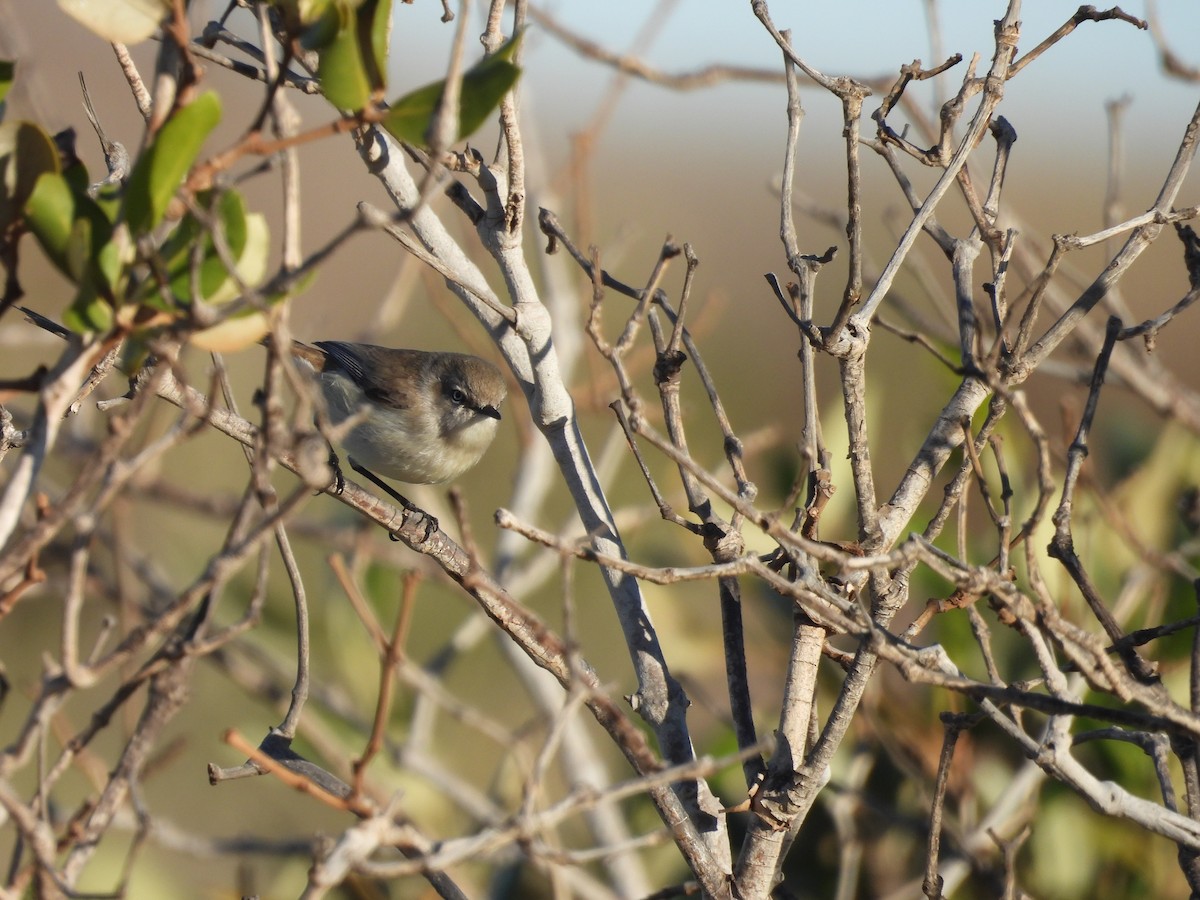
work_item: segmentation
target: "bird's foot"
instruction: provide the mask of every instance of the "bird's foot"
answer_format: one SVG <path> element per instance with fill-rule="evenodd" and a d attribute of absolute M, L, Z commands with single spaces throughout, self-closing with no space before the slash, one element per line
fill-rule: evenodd
<path fill-rule="evenodd" d="M 432 536 L 432 535 L 440 530 L 439 520 L 435 516 L 416 506 L 406 502 L 405 508 L 405 525 L 410 514 L 415 513 L 424 519 L 425 527 L 425 532 L 421 542 L 427 542 Z M 401 540 L 398 531 L 389 531 L 389 537 L 393 542 L 397 542 Z"/>
<path fill-rule="evenodd" d="M 402 506 L 405 511 L 404 521 L 406 524 L 409 514 L 414 513 L 418 514 L 425 519 L 425 533 L 423 541 L 428 541 L 432 535 L 440 529 L 438 519 L 414 504 L 406 497 L 384 482 L 372 472 L 356 462 L 352 457 L 348 457 L 349 462 L 352 469 L 370 481 Z M 398 532 L 388 532 L 392 541 L 399 541 Z"/>
<path fill-rule="evenodd" d="M 340 465 L 340 461 L 336 452 L 331 446 L 328 462 L 333 474 L 333 478 L 331 484 L 334 494 L 338 496 L 342 495 L 345 489 L 346 481 Z"/>

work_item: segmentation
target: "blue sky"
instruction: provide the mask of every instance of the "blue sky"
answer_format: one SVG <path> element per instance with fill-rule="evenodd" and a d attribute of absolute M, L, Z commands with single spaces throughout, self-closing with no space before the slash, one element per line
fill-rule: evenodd
<path fill-rule="evenodd" d="M 1087 145 L 1106 140 L 1105 101 L 1127 96 L 1126 135 L 1132 151 L 1171 153 L 1200 96 L 1200 85 L 1164 77 L 1150 35 L 1120 21 L 1085 22 L 1008 85 L 1003 113 L 1015 122 L 1030 154 L 1056 148 L 1065 123 Z M 726 3 L 698 0 L 651 3 L 640 0 L 562 0 L 542 5 L 566 27 L 614 52 L 631 53 L 649 20 L 658 20 L 653 38 L 639 55 L 650 64 L 672 74 L 692 71 L 714 62 L 778 69 L 780 54 L 746 2 Z M 792 29 L 794 46 L 807 62 L 826 73 L 874 77 L 894 75 L 901 64 L 920 58 L 927 68 L 935 64 L 924 3 L 919 0 L 851 0 L 819 4 L 777 1 L 769 5 L 776 26 Z M 755 121 L 779 122 L 780 86 L 743 84 L 685 96 L 658 87 L 634 84 L 621 97 L 618 117 L 605 140 L 636 140 L 664 128 L 691 133 L 710 141 L 745 139 L 758 145 Z M 610 86 L 607 70 L 586 62 L 534 26 L 528 37 L 526 96 L 552 132 L 549 142 L 586 126 Z M 397 6 L 394 65 L 399 86 L 435 78 L 453 30 L 438 23 L 439 2 L 420 0 L 413 6 Z M 995 0 L 944 0 L 938 6 L 944 55 L 961 51 L 965 60 L 939 80 L 942 91 L 954 92 L 973 52 L 981 54 L 980 71 L 986 70 L 993 50 L 992 21 L 1003 14 L 1006 4 Z M 1200 1 L 1164 0 L 1157 5 L 1172 47 L 1188 64 L 1200 68 Z M 1031 49 L 1077 10 L 1077 3 L 1036 0 L 1023 4 L 1021 52 Z M 811 131 L 835 125 L 841 115 L 835 98 L 809 88 L 804 101 Z M 1131 15 L 1145 16 L 1146 4 L 1137 0 L 1121 5 Z M 932 101 L 934 88 L 929 82 L 909 89 Z M 867 99 L 865 116 L 878 106 L 878 96 Z M 1037 125 L 1049 133 L 1040 145 Z"/>
<path fill-rule="evenodd" d="M 749 2 L 717 3 L 707 0 L 677 0 L 662 5 L 638 0 L 569 1 L 543 4 L 563 25 L 615 52 L 629 52 L 648 21 L 657 17 L 661 24 L 643 56 L 651 64 L 676 73 L 715 62 L 755 66 L 777 66 L 778 54 L 768 34 L 753 16 Z M 837 3 L 807 4 L 777 1 L 769 5 L 776 26 L 792 29 L 794 44 L 805 59 L 828 74 L 886 75 L 894 72 L 899 63 L 919 58 L 928 66 L 933 64 L 924 3 L 919 0 L 841 0 Z M 1163 83 L 1149 35 L 1130 35 L 1133 27 L 1113 21 L 1083 24 L 1037 63 L 1073 90 L 1085 79 L 1089 90 L 1114 96 L 1131 92 L 1139 102 L 1155 103 L 1172 94 L 1195 96 L 1196 88 L 1178 82 Z M 944 52 L 981 53 L 985 66 L 992 52 L 992 21 L 1003 14 L 1006 4 L 992 0 L 944 0 L 938 6 Z M 1194 66 L 1200 66 L 1200 55 L 1194 51 L 1200 34 L 1200 4 L 1192 0 L 1163 0 L 1157 7 L 1175 50 Z M 1034 0 L 1022 5 L 1023 39 L 1019 50 L 1028 50 L 1062 24 L 1077 9 L 1078 3 Z M 415 49 L 437 45 L 450 34 L 431 14 L 439 4 L 426 0 L 413 7 L 397 7 L 398 38 L 408 31 Z M 535 27 L 530 46 L 564 61 L 568 52 L 546 47 L 554 39 L 537 36 Z M 1134 16 L 1144 16 L 1146 3 L 1132 0 L 1121 7 Z M 564 95 L 574 86 L 570 77 L 558 82 Z"/>

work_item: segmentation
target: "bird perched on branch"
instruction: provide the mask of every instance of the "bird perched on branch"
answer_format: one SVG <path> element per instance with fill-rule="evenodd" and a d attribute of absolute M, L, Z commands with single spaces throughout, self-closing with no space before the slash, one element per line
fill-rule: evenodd
<path fill-rule="evenodd" d="M 350 429 L 340 441 L 348 453 L 351 467 L 412 510 L 412 503 L 378 479 L 380 475 L 410 484 L 444 483 L 454 479 L 478 463 L 496 435 L 501 414 L 499 408 L 507 394 L 507 386 L 498 368 L 479 357 L 460 353 L 387 348 L 373 345 L 338 341 L 320 341 L 312 345 L 294 341 L 291 353 L 308 364 L 315 372 L 334 427 L 363 411 L 365 419 Z"/>

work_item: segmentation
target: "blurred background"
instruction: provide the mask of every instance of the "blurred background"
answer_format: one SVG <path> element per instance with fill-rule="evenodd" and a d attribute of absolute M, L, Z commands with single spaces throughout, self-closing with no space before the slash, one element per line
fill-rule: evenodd
<path fill-rule="evenodd" d="M 779 50 L 745 4 L 611 0 L 603 4 L 559 2 L 538 8 L 557 25 L 610 54 L 628 55 L 671 77 L 723 65 L 753 70 L 754 76 L 683 91 L 628 75 L 574 50 L 536 21 L 528 30 L 520 91 L 531 195 L 525 241 L 532 256 L 545 246 L 532 215 L 540 205 L 555 210 L 581 246 L 596 245 L 609 271 L 633 286 L 645 283 L 665 236 L 691 244 L 701 263 L 692 296 L 692 327 L 740 435 L 747 441 L 763 508 L 782 503 L 795 476 L 799 413 L 798 339 L 762 276 L 788 277 L 779 237 L 778 188 L 786 124 Z M 1001 112 L 1018 132 L 1003 205 L 1023 240 L 1044 244 L 1053 233 L 1091 233 L 1103 227 L 1112 134 L 1106 104 L 1121 102 L 1118 219 L 1151 206 L 1200 96 L 1200 82 L 1168 77 L 1151 35 L 1121 21 L 1083 24 L 1006 86 Z M 1004 4 L 848 0 L 819 7 L 776 1 L 770 13 L 808 64 L 829 75 L 848 74 L 878 86 L 864 106 L 863 137 L 875 137 L 869 116 L 901 65 L 920 59 L 928 69 L 955 52 L 965 60 L 938 79 L 909 86 L 930 115 L 956 89 L 974 53 L 985 72 Z M 498 360 L 480 327 L 459 311 L 444 286 L 381 234 L 363 234 L 343 249 L 292 306 L 292 329 L 304 339 L 351 339 L 397 346 L 466 348 Z M 111 50 L 51 4 L 0 0 L 0 56 L 20 60 L 7 117 L 36 119 L 50 130 L 75 127 L 79 152 L 94 174 L 104 161 L 83 111 L 76 72 L 83 72 L 102 123 L 112 136 L 136 148 L 143 127 Z M 170 776 L 149 784 L 151 804 L 186 796 L 190 828 L 224 839 L 263 833 L 284 837 L 346 826 L 265 778 L 213 789 L 204 784 L 203 762 L 239 762 L 215 737 L 232 723 L 254 738 L 273 722 L 274 707 L 249 705 L 224 674 L 201 668 L 192 714 L 174 723 L 179 759 L 166 759 Z M 817 281 L 817 320 L 828 323 L 841 299 L 846 271 L 846 239 L 824 214 L 844 211 L 845 158 L 840 102 L 804 79 L 797 190 L 799 238 L 806 253 L 840 247 Z M 922 352 L 877 329 L 869 370 L 878 431 L 892 452 L 875 457 L 881 496 L 887 495 L 955 381 Z M 695 732 L 718 746 L 724 732 L 721 667 L 711 648 L 712 597 L 648 589 L 659 628 L 672 635 L 671 661 L 693 695 Z M 380 186 L 366 174 L 349 137 L 310 144 L 301 150 L 305 249 L 310 252 L 354 220 L 357 202 L 388 203 Z M 357 645 L 374 658 L 357 622 L 338 600 L 317 543 L 305 568 L 329 593 L 315 612 L 329 655 L 317 655 L 318 677 L 369 711 L 377 674 L 344 648 Z M 453 35 L 436 0 L 395 7 L 390 92 L 398 94 L 442 76 Z M 485 553 L 492 543 L 491 511 L 508 500 L 511 470 L 532 437 L 519 393 L 489 462 L 461 479 Z M 161 848 L 135 884 L 135 896 L 236 896 L 237 872 Z M 868 270 L 880 270 L 911 215 L 883 160 L 863 147 Z M 158 540 L 160 567 L 188 575 L 196 564 L 195 548 L 219 542 L 224 523 L 173 517 L 168 505 L 149 503 L 128 523 L 132 533 Z M 1121 283 L 1126 300 L 1138 316 L 1154 316 L 1188 289 L 1178 242 L 1166 233 Z M 232 491 L 244 481 L 240 451 L 212 435 L 169 459 L 166 475 L 200 492 Z M 747 608 L 755 683 L 767 710 L 775 708 L 789 618 L 766 598 Z M 630 524 L 637 557 L 649 563 L 696 563 L 672 557 L 671 534 L 649 519 L 644 489 L 628 461 L 610 476 L 614 502 Z M 587 629 L 589 656 L 624 694 L 633 686 L 612 614 L 597 598 L 593 572 L 580 571 L 581 630 Z M 948 275 L 937 248 L 925 240 L 896 284 L 937 321 L 953 311 Z M 583 364 L 576 393 L 594 455 L 611 437 L 612 382 L 593 353 Z M 419 605 L 414 633 L 419 646 L 437 647 L 476 611 L 457 592 L 431 586 Z M 55 345 L 11 314 L 0 323 L 0 377 L 15 377 L 56 356 Z M 0 652 L 11 678 L 37 679 L 39 643 L 24 636 L 48 623 L 38 605 L 28 603 L 0 634 Z M 225 103 L 224 120 L 209 144 L 214 151 L 236 140 L 261 97 L 256 87 L 212 64 L 207 75 Z M 1096 457 L 1115 474 L 1157 420 L 1133 402 L 1100 425 L 1108 440 Z M 1199 67 L 1200 3 L 1166 0 L 1156 10 L 1165 39 L 1188 66 Z M 510 725 L 527 712 L 503 703 L 516 689 L 507 673 L 478 688 L 477 671 L 503 671 L 492 647 L 482 643 L 464 670 L 451 672 L 480 704 L 492 694 Z M 444 752 L 494 785 L 505 771 L 504 752 L 445 723 Z M 55 319 L 71 298 L 64 282 L 26 254 L 25 303 Z M 1164 331 L 1157 351 L 1193 389 L 1200 389 L 1193 324 Z M 1076 5 L 1041 2 L 1023 8 L 1022 53 L 1063 25 Z M 1046 896 L 1085 896 L 1094 878 L 1047 850 Z M 254 884 L 264 897 L 295 894 L 303 867 L 252 862 Z M 1081 402 L 1085 388 L 1039 375 L 1028 387 L 1039 408 L 1052 413 L 1066 395 Z M 852 538 L 853 490 L 840 472 L 843 487 L 824 521 L 831 539 Z M 555 313 L 585 315 L 591 288 L 579 272 L 543 287 L 567 293 Z M 286 657 L 290 610 L 278 603 L 255 640 Z M 1071 255 L 1065 277 L 1083 289 L 1108 259 L 1103 247 Z M 835 370 L 822 372 L 829 446 L 841 464 Z M 247 404 L 262 361 L 256 347 L 229 359 Z M 278 181 L 263 178 L 244 186 L 251 205 L 272 217 Z M 331 118 L 323 100 L 293 98 L 308 128 Z M 372 569 L 372 592 L 394 611 L 395 577 Z M 938 218 L 958 234 L 969 228 L 961 202 L 952 197 Z M 529 601 L 554 622 L 560 614 L 554 589 Z M 448 520 L 440 492 L 421 491 L 413 498 Z M 1178 206 L 1200 203 L 1200 178 L 1191 174 Z M 198 25 L 224 9 L 224 3 L 192 3 Z M 307 514 L 346 519 L 341 509 L 317 499 Z M 695 448 L 702 462 L 719 465 L 719 440 Z M 437 206 L 470 245 L 472 234 L 445 202 Z M 933 185 L 934 173 L 908 163 L 917 190 Z M 151 71 L 155 48 L 151 43 L 133 50 L 144 72 Z M 568 513 L 564 494 L 553 498 L 547 527 Z M 490 156 L 496 135 L 485 129 L 471 140 Z M 250 16 L 238 11 L 229 26 L 252 37 Z M 664 285 L 677 296 L 684 269 L 678 264 Z M 618 323 L 625 301 L 611 298 L 607 321 Z M 83 435 L 98 426 L 94 413 L 73 425 Z M 726 802 L 737 803 L 738 776 L 732 772 Z M 1147 3 L 1131 2 L 1124 11 L 1144 17 Z M 691 383 L 688 402 L 704 404 L 698 386 Z M 653 394 L 644 356 L 640 384 Z M 419 806 L 424 788 L 404 781 Z M 17 723 L 0 721 L 0 740 Z M 1087 844 L 1102 857 L 1104 839 Z M 182 871 L 196 887 L 180 889 Z"/>
<path fill-rule="evenodd" d="M 583 57 L 535 23 L 529 29 L 521 94 L 533 201 L 557 209 L 584 246 L 593 242 L 627 282 L 641 283 L 665 235 L 691 243 L 699 258 L 696 305 L 714 321 L 734 310 L 737 328 L 722 331 L 733 347 L 707 360 L 718 375 L 734 379 L 746 369 L 734 360 L 753 347 L 757 361 L 779 360 L 778 378 L 786 379 L 795 335 L 781 324 L 762 274 L 782 270 L 776 193 L 783 153 L 784 93 L 781 81 L 732 81 L 680 92 L 636 78 L 620 79 L 607 67 Z M 1084 23 L 1006 86 L 1002 112 L 1019 135 L 1005 196 L 1031 241 L 1055 232 L 1085 234 L 1100 228 L 1110 139 L 1105 104 L 1124 99 L 1120 207 L 1131 215 L 1152 203 L 1197 99 L 1197 84 L 1165 76 L 1151 36 L 1122 22 Z M 965 61 L 939 78 L 907 88 L 932 103 L 953 93 L 970 56 L 981 53 L 980 71 L 989 65 L 993 22 L 1005 6 L 849 1 L 812 16 L 785 2 L 771 8 L 777 26 L 792 28 L 797 51 L 819 71 L 889 84 L 901 65 L 920 58 L 927 69 L 954 52 Z M 10 101 L 11 116 L 36 117 L 52 129 L 75 126 L 81 154 L 93 171 L 103 170 L 103 158 L 82 110 L 76 72 L 84 73 L 106 129 L 136 147 L 141 124 L 110 51 L 51 4 L 4 3 L 0 53 L 21 59 L 21 74 Z M 742 66 L 767 74 L 779 72 L 780 53 L 747 6 L 714 13 L 708 4 L 683 0 L 653 4 L 617 0 L 599 5 L 562 3 L 543 8 L 559 26 L 611 53 L 632 55 L 665 75 L 684 75 L 712 65 Z M 387 329 L 384 342 L 418 344 L 431 318 L 426 292 L 412 290 L 411 262 L 382 236 L 366 236 L 345 250 L 293 310 L 300 336 L 348 338 Z M 312 249 L 353 218 L 356 201 L 384 202 L 347 140 L 319 142 L 303 149 L 305 247 Z M 840 211 L 846 182 L 840 103 L 803 78 L 805 115 L 799 149 L 798 197 L 828 211 Z M 422 0 L 396 6 L 390 89 L 397 94 L 441 76 L 454 28 L 440 23 L 441 4 Z M 864 148 L 869 254 L 880 269 L 909 215 L 883 161 Z M 844 250 L 818 281 L 818 318 L 831 316 L 843 288 L 845 236 L 799 214 L 800 245 L 814 253 L 838 243 Z M 239 97 L 252 109 L 258 95 L 238 78 L 211 64 L 207 72 L 229 108 L 213 146 L 233 141 L 246 120 Z M 1200 28 L 1200 6 L 1180 0 L 1159 4 L 1158 15 L 1167 39 L 1185 59 Z M 1023 7 L 1023 52 L 1062 25 L 1075 6 L 1040 2 Z M 1131 296 L 1155 287 L 1158 266 L 1146 259 L 1132 273 Z M 299 97 L 297 101 L 308 127 L 326 119 L 322 101 Z M 51 289 L 30 281 L 30 301 L 53 312 Z M 883 93 L 877 89 L 864 105 L 863 137 L 874 137 L 869 117 Z M 219 13 L 223 3 L 192 3 L 195 22 Z M 941 46 L 931 47 L 929 9 L 935 10 Z M 1188 342 L 1170 330 L 1162 336 L 1165 351 Z M 154 48 L 146 43 L 134 54 L 148 70 Z M 483 131 L 472 142 L 490 154 L 494 137 Z M 233 14 L 234 30 L 250 30 L 248 13 Z M 915 166 L 908 171 L 919 187 L 933 180 Z M 951 224 L 960 210 L 949 204 L 939 214 Z M 275 184 L 262 182 L 262 202 L 272 201 Z M 1145 15 L 1145 3 L 1124 6 L 1133 16 Z"/>
<path fill-rule="evenodd" d="M 617 73 L 581 55 L 535 23 L 529 28 L 521 96 L 532 211 L 542 204 L 558 212 L 581 246 L 596 243 L 607 266 L 629 283 L 642 284 L 665 236 L 691 244 L 701 262 L 693 295 L 694 327 L 721 331 L 721 345 L 706 360 L 720 383 L 750 394 L 755 384 L 794 385 L 796 333 L 785 323 L 762 276 L 771 271 L 787 279 L 778 233 L 778 189 L 785 125 L 779 51 L 746 6 L 714 12 L 706 3 L 680 0 L 650 5 L 638 2 L 551 5 L 543 8 L 556 24 L 611 54 L 630 54 L 664 75 L 685 75 L 713 65 L 748 67 L 775 80 L 733 80 L 682 92 Z M 1089 233 L 1102 228 L 1110 133 L 1106 104 L 1123 101 L 1118 212 L 1131 215 L 1152 203 L 1197 100 L 1197 83 L 1165 76 L 1152 36 L 1120 21 L 1086 22 L 1006 86 L 1002 112 L 1018 133 L 1004 204 L 1025 241 L 1043 244 L 1052 233 Z M 940 78 L 908 86 L 931 116 L 936 102 L 954 93 L 972 54 L 980 54 L 980 72 L 989 65 L 993 21 L 1005 6 L 850 1 L 813 15 L 786 3 L 771 9 L 778 27 L 791 27 L 797 52 L 821 72 L 852 75 L 877 86 L 864 105 L 863 137 L 875 135 L 869 117 L 901 65 L 920 58 L 927 69 L 956 52 L 965 60 Z M 82 110 L 76 72 L 84 73 L 106 129 L 136 147 L 142 125 L 110 51 L 51 4 L 5 3 L 0 52 L 22 60 L 9 115 L 36 117 L 50 128 L 75 127 L 80 153 L 93 171 L 103 170 L 102 156 Z M 448 295 L 383 235 L 363 235 L 344 249 L 292 308 L 296 335 L 306 338 L 364 338 L 397 345 L 434 346 L 461 341 L 434 311 Z M 346 139 L 316 142 L 301 150 L 305 248 L 311 251 L 353 219 L 358 201 L 387 202 Z M 802 78 L 805 114 L 798 153 L 797 201 L 822 213 L 844 214 L 845 157 L 839 101 Z M 441 3 L 422 0 L 396 6 L 390 89 L 397 94 L 440 77 L 454 30 L 440 22 Z M 881 270 L 910 214 L 882 159 L 864 147 L 868 272 Z M 1136 313 L 1156 314 L 1186 287 L 1173 247 L 1165 240 L 1140 260 L 1123 284 Z M 797 217 L 801 248 L 817 254 L 834 244 L 842 250 L 817 281 L 817 320 L 829 320 L 842 296 L 847 255 L 841 230 L 800 210 Z M 259 96 L 247 83 L 212 64 L 207 73 L 228 108 L 213 147 L 234 141 Z M 1157 5 L 1162 31 L 1185 62 L 1200 27 L 1200 6 L 1177 0 Z M 1021 52 L 1060 27 L 1076 7 L 1055 3 L 1026 4 Z M 43 283 L 26 273 L 28 303 L 52 316 L 65 300 L 50 274 Z M 933 296 L 914 263 L 895 286 L 929 304 L 931 315 L 944 318 L 947 295 Z M 262 178 L 245 186 L 252 203 L 270 213 L 277 182 Z M 912 258 L 937 270 L 932 283 L 947 288 L 939 251 L 924 240 Z M 1158 347 L 1167 360 L 1190 348 L 1183 329 L 1166 330 Z M 323 101 L 297 96 L 296 102 L 309 128 L 327 119 Z M 1108 247 L 1067 260 L 1089 282 Z M 2 345 L 20 349 L 30 337 L 10 320 L 0 327 Z M 960 201 L 938 211 L 947 226 L 964 227 L 967 220 Z M 888 382 L 895 355 L 877 353 L 872 376 Z M 197 24 L 224 8 L 216 2 L 191 4 Z M 907 166 L 918 191 L 933 184 L 933 171 Z M 495 148 L 494 135 L 485 130 L 472 139 L 488 155 Z M 234 12 L 229 25 L 252 34 L 248 13 Z M 135 58 L 148 70 L 154 47 L 135 47 Z M 670 272 L 666 287 L 678 292 L 683 266 Z M 794 441 L 793 415 L 774 421 Z M 531 250 L 543 241 L 532 226 L 525 231 Z M 764 423 L 749 418 L 734 425 L 753 432 Z M 1140 2 L 1125 9 L 1135 17 L 1147 13 Z M 937 25 L 940 43 L 931 48 L 931 23 Z"/>

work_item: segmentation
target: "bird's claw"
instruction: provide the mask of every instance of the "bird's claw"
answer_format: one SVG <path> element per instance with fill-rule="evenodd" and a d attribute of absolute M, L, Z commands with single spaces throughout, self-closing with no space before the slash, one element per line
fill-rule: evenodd
<path fill-rule="evenodd" d="M 332 485 L 334 494 L 338 496 L 342 495 L 345 489 L 346 481 L 340 465 L 340 459 L 331 446 L 328 463 L 333 473 Z"/>
<path fill-rule="evenodd" d="M 423 541 L 428 542 L 432 535 L 440 530 L 440 523 L 436 517 L 426 513 L 423 510 L 421 511 L 425 518 L 425 533 Z"/>
<path fill-rule="evenodd" d="M 433 534 L 440 531 L 440 524 L 438 518 L 413 505 L 405 505 L 405 525 L 410 514 L 415 513 L 420 515 L 424 519 L 425 525 L 425 532 L 422 539 L 422 543 L 429 541 Z M 389 531 L 389 537 L 392 542 L 400 542 L 399 530 L 395 531 Z"/>

